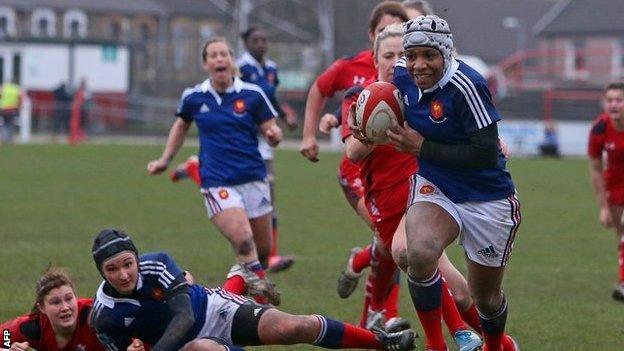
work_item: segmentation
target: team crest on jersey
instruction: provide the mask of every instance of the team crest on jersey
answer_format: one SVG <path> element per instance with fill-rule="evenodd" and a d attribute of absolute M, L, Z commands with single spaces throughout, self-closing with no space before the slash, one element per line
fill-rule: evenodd
<path fill-rule="evenodd" d="M 419 193 L 424 195 L 428 195 L 433 193 L 435 190 L 436 189 L 432 186 L 427 184 L 428 185 L 424 185 L 419 189 Z"/>
<path fill-rule="evenodd" d="M 165 298 L 165 292 L 160 288 L 154 288 L 152 291 L 152 296 L 155 300 L 159 301 L 163 301 Z"/>
<path fill-rule="evenodd" d="M 233 105 L 233 109 L 236 114 L 240 116 L 244 114 L 246 110 L 246 105 L 244 101 L 245 100 L 239 99 L 235 101 Z"/>
<path fill-rule="evenodd" d="M 227 190 L 225 189 L 221 189 L 218 194 L 221 199 L 224 200 L 228 198 L 229 196 L 229 194 Z"/>
<path fill-rule="evenodd" d="M 445 121 L 447 117 L 444 117 L 444 111 L 443 104 L 438 100 L 434 100 L 431 102 L 430 109 L 430 118 L 433 122 L 437 123 L 441 123 Z"/>

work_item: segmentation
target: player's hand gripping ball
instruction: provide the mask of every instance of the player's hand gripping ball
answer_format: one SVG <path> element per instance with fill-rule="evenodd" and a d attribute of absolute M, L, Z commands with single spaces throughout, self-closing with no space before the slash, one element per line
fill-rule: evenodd
<path fill-rule="evenodd" d="M 388 82 L 376 82 L 371 84 L 362 91 L 356 103 L 356 122 L 364 135 L 369 141 L 375 144 L 383 144 L 389 142 L 386 131 L 396 124 L 403 125 L 404 117 L 404 107 L 400 92 L 396 86 Z"/>

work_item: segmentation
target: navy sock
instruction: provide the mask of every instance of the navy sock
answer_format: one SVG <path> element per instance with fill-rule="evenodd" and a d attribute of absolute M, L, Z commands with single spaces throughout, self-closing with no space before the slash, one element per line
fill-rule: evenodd
<path fill-rule="evenodd" d="M 318 318 L 321 325 L 321 329 L 318 336 L 312 344 L 320 347 L 336 349 L 341 347 L 342 340 L 345 330 L 344 324 L 335 320 L 318 315 L 314 315 Z"/>
<path fill-rule="evenodd" d="M 440 273 L 437 270 L 433 276 L 423 281 L 419 281 L 409 276 L 408 279 L 408 285 L 411 298 L 417 311 L 430 311 L 441 307 L 442 299 L 442 282 Z"/>
<path fill-rule="evenodd" d="M 504 296 L 499 310 L 490 315 L 484 315 L 479 311 L 479 315 L 484 333 L 492 335 L 496 335 L 504 333 L 508 310 L 506 298 Z"/>

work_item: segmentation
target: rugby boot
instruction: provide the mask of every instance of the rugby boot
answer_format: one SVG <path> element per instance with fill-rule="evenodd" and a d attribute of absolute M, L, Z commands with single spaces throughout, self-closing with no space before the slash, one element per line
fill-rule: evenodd
<path fill-rule="evenodd" d="M 385 311 L 376 311 L 369 308 L 367 314 L 367 319 L 366 323 L 365 328 L 372 331 L 373 330 L 381 329 L 387 331 L 384 324 L 385 318 Z"/>
<path fill-rule="evenodd" d="M 412 328 L 411 327 L 410 323 L 406 319 L 399 317 L 395 317 L 388 319 L 385 324 L 385 330 L 390 333 L 397 332 L 408 329 Z"/>
<path fill-rule="evenodd" d="M 295 260 L 293 255 L 277 255 L 269 257 L 269 264 L 268 271 L 272 273 L 277 273 L 285 270 L 289 268 L 294 264 Z"/>
<path fill-rule="evenodd" d="M 471 351 L 482 350 L 483 341 L 481 339 L 478 334 L 470 330 L 460 330 L 455 333 L 454 337 L 453 337 L 458 347 L 459 351 Z"/>
<path fill-rule="evenodd" d="M 621 283 L 617 285 L 612 294 L 612 298 L 618 301 L 620 301 L 624 302 L 624 284 Z"/>
<path fill-rule="evenodd" d="M 358 247 L 355 247 L 350 250 L 350 253 L 347 265 L 345 269 L 341 274 L 338 280 L 338 285 L 337 289 L 338 295 L 342 298 L 347 298 L 353 293 L 357 286 L 358 282 L 362 275 L 362 272 L 356 273 L 352 267 L 353 261 L 356 255 L 362 251 L 362 248 Z"/>
<path fill-rule="evenodd" d="M 415 349 L 415 339 L 417 335 L 413 330 L 409 329 L 394 333 L 389 333 L 381 329 L 374 329 L 373 331 L 379 341 L 383 346 L 384 350 L 389 351 L 407 351 Z"/>

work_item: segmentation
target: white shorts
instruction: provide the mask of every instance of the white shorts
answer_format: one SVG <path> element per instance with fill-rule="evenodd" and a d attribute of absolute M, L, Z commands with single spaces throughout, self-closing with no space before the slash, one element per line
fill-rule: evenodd
<path fill-rule="evenodd" d="M 245 210 L 249 219 L 257 218 L 272 211 L 270 188 L 267 180 L 262 181 L 255 181 L 233 186 L 222 186 L 206 188 L 201 189 L 209 218 L 229 208 L 241 208 Z"/>
<path fill-rule="evenodd" d="M 232 323 L 236 312 L 241 305 L 253 303 L 253 301 L 241 296 L 233 294 L 219 288 L 213 289 L 205 288 L 207 293 L 207 301 L 205 322 L 195 339 L 204 338 L 217 339 L 227 345 L 232 345 Z"/>
<path fill-rule="evenodd" d="M 515 194 L 503 199 L 483 202 L 472 202 L 454 203 L 443 194 L 435 185 L 419 175 L 414 175 L 411 180 L 410 195 L 408 199 L 407 208 L 417 202 L 430 202 L 438 205 L 451 215 L 458 224 L 460 229 L 459 236 L 459 242 L 463 247 L 468 258 L 472 261 L 485 266 L 496 267 L 504 267 L 507 263 L 512 250 L 516 232 L 521 222 L 520 203 Z"/>
<path fill-rule="evenodd" d="M 263 160 L 273 160 L 274 158 L 274 152 L 273 148 L 269 145 L 261 134 L 258 134 L 258 149 L 260 153 Z"/>

